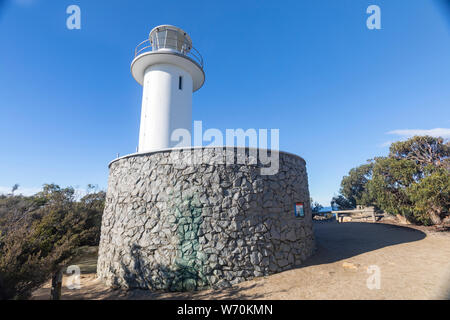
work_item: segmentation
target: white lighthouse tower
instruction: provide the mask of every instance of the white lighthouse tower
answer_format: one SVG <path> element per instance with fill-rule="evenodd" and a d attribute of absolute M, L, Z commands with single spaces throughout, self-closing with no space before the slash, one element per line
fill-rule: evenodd
<path fill-rule="evenodd" d="M 192 93 L 201 88 L 205 79 L 203 68 L 203 60 L 200 54 L 193 48 L 191 39 L 188 34 L 178 27 L 167 25 L 160 25 L 151 31 L 148 39 L 139 44 L 135 52 L 135 57 L 131 65 L 131 72 L 135 80 L 143 86 L 143 94 L 138 152 L 153 151 L 173 147 L 177 142 L 171 140 L 172 132 L 177 129 L 185 129 L 191 132 L 192 128 Z"/>

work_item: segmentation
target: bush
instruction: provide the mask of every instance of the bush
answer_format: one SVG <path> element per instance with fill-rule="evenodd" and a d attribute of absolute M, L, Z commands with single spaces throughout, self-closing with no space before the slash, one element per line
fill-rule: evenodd
<path fill-rule="evenodd" d="M 64 189 L 54 185 L 45 185 L 42 191 L 31 197 L 16 196 L 12 195 L 0 199 L 0 299 L 23 299 L 29 297 L 34 289 L 40 286 L 72 259 L 78 247 L 88 245 L 98 245 L 100 236 L 101 215 L 103 211 L 105 196 L 105 192 L 92 192 L 77 201 L 74 196 L 74 189 L 70 187 Z"/>

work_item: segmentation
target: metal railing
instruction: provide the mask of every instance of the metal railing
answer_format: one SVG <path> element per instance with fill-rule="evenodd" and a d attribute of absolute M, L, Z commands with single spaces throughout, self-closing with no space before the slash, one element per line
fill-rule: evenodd
<path fill-rule="evenodd" d="M 166 40 L 164 44 L 160 44 L 154 45 L 150 39 L 145 40 L 138 45 L 135 50 L 135 58 L 141 54 L 148 52 L 156 52 L 162 49 L 168 50 L 169 49 L 177 53 L 185 56 L 193 60 L 197 63 L 203 68 L 203 59 L 200 53 L 193 47 L 181 42 L 174 38 L 166 38 L 167 42 Z"/>

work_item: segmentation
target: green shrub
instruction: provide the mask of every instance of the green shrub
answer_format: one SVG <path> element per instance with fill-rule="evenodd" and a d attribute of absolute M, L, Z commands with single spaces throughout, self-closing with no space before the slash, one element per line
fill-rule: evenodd
<path fill-rule="evenodd" d="M 70 187 L 63 189 L 56 185 L 45 185 L 42 191 L 31 197 L 9 195 L 0 199 L 0 299 L 23 299 L 29 297 L 32 291 L 46 281 L 65 264 L 71 260 L 79 247 L 87 245 L 98 245 L 100 236 L 101 216 L 103 211 L 105 196 L 105 192 L 91 192 L 79 200 L 75 200 L 74 189 Z"/>

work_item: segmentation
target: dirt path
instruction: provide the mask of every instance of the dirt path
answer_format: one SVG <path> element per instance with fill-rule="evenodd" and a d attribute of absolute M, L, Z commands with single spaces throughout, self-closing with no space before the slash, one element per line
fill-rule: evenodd
<path fill-rule="evenodd" d="M 419 230 L 387 224 L 318 222 L 314 224 L 318 248 L 317 253 L 301 267 L 267 277 L 259 278 L 236 285 L 228 289 L 215 291 L 211 290 L 193 293 L 158 293 L 141 290 L 135 290 L 128 292 L 118 290 L 114 291 L 105 287 L 96 279 L 91 267 L 86 269 L 92 273 L 83 274 L 81 280 L 82 289 L 78 290 L 63 289 L 63 299 L 176 299 L 180 298 L 191 299 L 283 299 L 450 299 L 450 238 L 449 234 L 425 233 Z M 367 286 L 367 280 L 372 274 L 366 273 L 369 266 L 380 271 L 380 288 L 371 290 Z M 34 299 L 46 299 L 49 295 L 49 283 L 34 293 Z"/>

